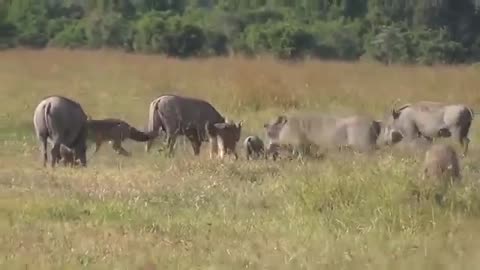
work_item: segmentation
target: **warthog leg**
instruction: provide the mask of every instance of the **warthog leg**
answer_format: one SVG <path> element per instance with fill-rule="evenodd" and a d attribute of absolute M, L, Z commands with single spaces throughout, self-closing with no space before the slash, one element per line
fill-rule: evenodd
<path fill-rule="evenodd" d="M 463 140 L 463 141 L 464 146 L 463 157 L 466 157 L 469 147 L 470 139 L 467 137 L 466 136 Z"/>
<path fill-rule="evenodd" d="M 168 135 L 167 140 L 167 146 L 168 150 L 167 155 L 170 157 L 174 156 L 173 155 L 174 148 L 176 141 L 176 135 Z"/>
<path fill-rule="evenodd" d="M 458 142 L 463 149 L 462 156 L 462 157 L 466 157 L 468 151 L 470 140 L 464 132 L 459 128 L 457 129 L 455 129 L 452 133 L 454 140 L 458 141 Z"/>
<path fill-rule="evenodd" d="M 47 162 L 48 158 L 47 151 L 47 138 L 46 136 L 42 136 L 41 149 L 42 154 L 43 158 L 43 167 L 46 167 Z"/>
<path fill-rule="evenodd" d="M 51 158 L 52 158 L 51 162 L 51 166 L 52 168 L 55 167 L 56 163 L 58 163 L 58 162 L 60 158 L 60 144 L 61 143 L 55 142 L 51 150 Z"/>
<path fill-rule="evenodd" d="M 245 154 L 246 160 L 250 160 L 250 156 L 252 155 L 252 151 L 248 145 L 245 150 Z"/>

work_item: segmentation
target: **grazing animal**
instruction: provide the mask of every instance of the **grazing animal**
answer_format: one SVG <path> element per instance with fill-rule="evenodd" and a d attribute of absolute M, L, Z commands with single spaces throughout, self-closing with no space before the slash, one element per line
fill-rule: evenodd
<path fill-rule="evenodd" d="M 376 149 L 376 141 L 380 131 L 380 123 L 366 116 L 356 116 L 340 117 L 319 113 L 293 113 L 289 115 L 280 115 L 275 118 L 269 123 L 265 124 L 266 134 L 274 146 L 291 146 L 294 152 L 301 156 L 305 154 L 310 154 L 310 147 L 319 147 L 330 148 L 335 147 L 339 149 L 346 147 L 367 152 Z"/>
<path fill-rule="evenodd" d="M 268 159 L 270 155 L 275 162 L 280 156 L 281 152 L 286 153 L 294 154 L 297 152 L 296 151 L 292 145 L 284 144 L 281 145 L 276 143 L 269 142 L 266 147 L 265 152 L 265 159 Z"/>
<path fill-rule="evenodd" d="M 205 125 L 207 121 L 213 124 L 225 122 L 225 118 L 208 102 L 200 99 L 175 95 L 164 95 L 155 99 L 150 103 L 149 112 L 148 126 L 147 130 L 153 134 L 153 138 L 148 141 L 145 146 L 145 151 L 148 153 L 155 139 L 158 135 L 160 130 L 166 133 L 167 141 L 168 154 L 172 155 L 177 136 L 185 135 L 191 144 L 195 155 L 199 155 L 202 142 L 209 141 L 205 131 Z"/>
<path fill-rule="evenodd" d="M 60 158 L 60 149 L 62 144 L 74 151 L 75 160 L 79 159 L 82 166 L 86 167 L 86 139 L 88 134 L 87 125 L 87 116 L 79 103 L 65 97 L 59 96 L 50 96 L 43 99 L 37 106 L 34 112 L 33 121 L 36 135 L 42 145 L 43 165 L 45 168 L 47 161 L 47 143 L 49 142 L 53 145 L 51 151 L 51 166 L 54 167 L 58 162 Z"/>
<path fill-rule="evenodd" d="M 413 195 L 416 195 L 417 201 L 422 197 L 422 193 L 427 199 L 433 194 L 437 203 L 442 204 L 444 196 L 447 190 L 452 184 L 456 184 L 460 182 L 461 178 L 458 156 L 455 150 L 451 145 L 441 144 L 433 144 L 425 153 L 422 174 L 423 185 L 420 185 L 417 189 L 413 191 Z"/>
<path fill-rule="evenodd" d="M 275 162 L 279 155 L 279 151 L 281 147 L 277 144 L 270 142 L 267 145 L 265 152 L 265 157 L 267 160 L 269 156 L 272 156 L 272 158 Z"/>
<path fill-rule="evenodd" d="M 104 141 L 108 141 L 112 143 L 112 147 L 117 154 L 125 156 L 130 156 L 131 154 L 121 146 L 123 141 L 128 138 L 138 142 L 147 142 L 153 135 L 145 133 L 135 128 L 126 122 L 122 120 L 118 119 L 109 118 L 107 119 L 89 119 L 87 122 L 89 134 L 89 138 L 93 136 L 96 144 L 95 153 L 97 153 L 100 147 Z"/>
<path fill-rule="evenodd" d="M 225 154 L 233 154 L 237 161 L 238 157 L 236 150 L 236 145 L 239 140 L 241 135 L 242 121 L 236 124 L 231 122 L 223 123 L 211 123 L 207 121 L 205 124 L 205 128 L 207 135 L 209 139 L 210 147 L 210 158 L 212 158 L 216 153 L 220 159 L 223 159 Z"/>
<path fill-rule="evenodd" d="M 391 113 L 383 124 L 383 129 L 380 141 L 383 144 L 393 144 L 392 137 L 392 132 L 400 133 L 403 140 L 412 141 L 414 138 L 423 137 L 431 141 L 435 138 L 446 137 L 452 137 L 458 141 L 463 148 L 463 156 L 467 155 L 470 140 L 468 135 L 474 115 L 473 109 L 461 104 L 447 104 L 436 102 L 426 101 L 422 101 L 414 104 L 406 104 L 397 109 L 393 108 Z"/>
<path fill-rule="evenodd" d="M 59 162 L 62 161 L 64 166 L 70 166 L 72 167 L 78 165 L 78 160 L 75 159 L 75 152 L 63 145 L 61 145 L 60 148 L 60 152 L 61 160 L 59 160 Z"/>
<path fill-rule="evenodd" d="M 253 157 L 258 158 L 265 155 L 265 150 L 263 141 L 257 136 L 251 135 L 253 136 L 248 136 L 244 141 L 243 146 L 244 144 L 246 159 L 249 160 Z"/>
<path fill-rule="evenodd" d="M 443 144 L 433 144 L 426 152 L 423 167 L 423 179 L 430 179 L 435 178 L 438 180 L 442 180 L 451 181 L 449 180 L 457 181 L 461 179 L 460 170 L 458 156 L 455 150 L 451 145 Z"/>

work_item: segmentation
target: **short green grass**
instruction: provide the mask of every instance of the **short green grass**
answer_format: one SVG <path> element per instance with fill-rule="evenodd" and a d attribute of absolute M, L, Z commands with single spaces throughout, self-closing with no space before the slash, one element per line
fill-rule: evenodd
<path fill-rule="evenodd" d="M 262 124 L 278 113 L 295 108 L 343 113 L 366 112 L 381 118 L 394 100 L 399 97 L 405 102 L 426 99 L 465 103 L 480 110 L 480 71 L 467 67 L 388 67 L 366 63 L 352 64 L 314 61 L 298 64 L 279 63 L 269 58 L 250 60 L 241 59 L 177 60 L 154 56 L 129 55 L 114 52 L 48 51 L 15 50 L 0 53 L 0 92 L 2 96 L 0 122 L 0 264 L 3 269 L 348 269 L 477 269 L 480 262 L 480 208 L 479 119 L 475 120 L 471 133 L 472 142 L 470 155 L 462 161 L 463 184 L 447 193 L 445 205 L 440 206 L 431 200 L 414 201 L 411 195 L 419 177 L 422 155 L 383 149 L 371 156 L 346 153 L 331 154 L 325 160 L 289 161 L 246 161 L 243 156 L 237 161 L 209 160 L 204 146 L 200 157 L 194 159 L 190 146 L 179 140 L 176 157 L 170 159 L 157 152 L 159 141 L 150 154 L 143 152 L 143 144 L 127 141 L 124 147 L 134 154 L 130 159 L 116 155 L 107 143 L 96 156 L 89 148 L 89 165 L 86 169 L 43 168 L 32 124 L 33 110 L 44 95 L 62 94 L 79 101 L 93 118 L 119 117 L 140 128 L 146 124 L 148 102 L 163 93 L 174 92 L 207 99 L 229 118 L 246 121 L 242 138 L 253 133 L 263 136 Z"/>

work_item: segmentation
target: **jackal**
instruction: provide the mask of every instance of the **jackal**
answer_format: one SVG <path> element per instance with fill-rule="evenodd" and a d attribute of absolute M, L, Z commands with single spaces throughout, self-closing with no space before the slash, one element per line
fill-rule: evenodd
<path fill-rule="evenodd" d="M 61 159 L 56 161 L 58 164 L 61 160 L 65 167 L 68 166 L 73 167 L 79 164 L 78 159 L 76 159 L 75 152 L 72 150 L 63 145 L 60 145 L 60 155 Z"/>
<path fill-rule="evenodd" d="M 210 146 L 210 159 L 216 154 L 221 159 L 223 159 L 225 154 L 232 154 L 235 158 L 235 160 L 239 158 L 236 152 L 236 145 L 240 138 L 242 125 L 242 121 L 236 124 L 228 122 L 224 123 L 217 123 L 213 124 L 207 121 L 205 125 L 206 133 L 209 138 Z"/>
<path fill-rule="evenodd" d="M 116 153 L 125 156 L 130 156 L 131 154 L 123 148 L 121 144 L 124 140 L 128 138 L 138 142 L 145 142 L 151 139 L 152 137 L 150 133 L 145 133 L 133 127 L 123 120 L 111 118 L 105 119 L 89 119 L 87 122 L 88 129 L 89 139 L 94 139 L 96 144 L 95 151 L 93 152 L 97 153 L 101 145 L 104 141 L 108 141 L 112 143 L 112 147 Z"/>

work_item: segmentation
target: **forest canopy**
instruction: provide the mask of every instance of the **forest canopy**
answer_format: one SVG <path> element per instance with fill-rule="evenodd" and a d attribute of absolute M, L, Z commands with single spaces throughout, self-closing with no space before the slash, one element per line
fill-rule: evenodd
<path fill-rule="evenodd" d="M 105 47 L 121 49 L 131 52 L 158 53 L 179 57 L 226 55 L 232 53 L 250 55 L 268 53 L 283 59 L 294 59 L 308 57 L 325 59 L 356 60 L 362 57 L 367 57 L 386 63 L 417 63 L 424 64 L 477 62 L 480 58 L 480 0 L 259 0 L 0 0 L 0 48 L 26 47 L 99 48 Z"/>

